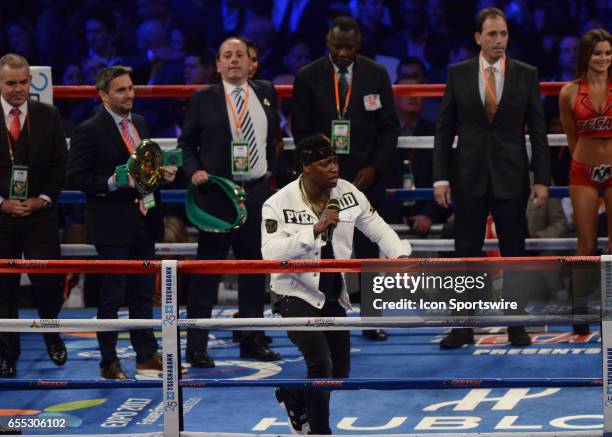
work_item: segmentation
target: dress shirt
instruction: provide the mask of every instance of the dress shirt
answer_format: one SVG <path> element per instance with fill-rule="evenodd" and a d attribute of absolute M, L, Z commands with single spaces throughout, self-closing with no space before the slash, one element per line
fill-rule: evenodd
<path fill-rule="evenodd" d="M 353 71 L 354 63 L 353 61 L 347 68 L 347 72 L 345 76 L 348 83 L 351 84 Z M 334 71 L 337 76 L 339 73 L 339 68 L 333 61 L 330 55 L 330 60 L 332 63 L 334 70 Z"/>
<path fill-rule="evenodd" d="M 495 70 L 495 80 L 496 88 L 495 92 L 497 101 L 501 101 L 502 94 L 503 90 L 504 80 L 504 76 L 502 72 L 503 58 L 501 58 L 493 64 L 489 64 L 483 56 L 479 56 L 479 62 L 480 70 L 478 73 L 478 78 L 479 90 L 481 101 L 484 107 L 486 87 L 485 82 L 485 78 L 488 77 L 488 67 L 493 66 Z M 483 75 L 483 70 L 484 72 L 484 78 Z"/>
<path fill-rule="evenodd" d="M 255 133 L 258 160 L 254 167 L 250 169 L 250 174 L 247 176 L 234 176 L 234 180 L 239 181 L 244 181 L 257 179 L 265 175 L 268 170 L 267 166 L 266 151 L 268 125 L 268 121 L 262 105 L 253 89 L 248 85 L 248 81 L 237 87 L 243 88 L 242 96 L 246 101 L 246 92 L 248 87 L 250 95 L 247 108 L 250 115 Z M 238 134 L 232 110 L 229 105 L 226 98 L 226 108 L 228 115 L 233 141 L 240 141 L 244 140 Z M 229 96 L 229 100 L 234 104 L 234 98 L 232 94 L 236 86 L 224 81 L 222 81 L 225 93 Z M 239 117 L 240 113 L 235 115 Z"/>

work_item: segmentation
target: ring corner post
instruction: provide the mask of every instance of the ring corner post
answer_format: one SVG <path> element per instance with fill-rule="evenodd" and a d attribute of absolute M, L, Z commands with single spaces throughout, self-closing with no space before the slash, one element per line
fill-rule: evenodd
<path fill-rule="evenodd" d="M 602 296 L 601 311 L 602 326 L 601 331 L 603 378 L 603 405 L 604 425 L 603 436 L 612 436 L 612 255 L 603 255 L 601 258 L 601 292 Z"/>
<path fill-rule="evenodd" d="M 179 386 L 180 372 L 180 334 L 178 330 L 177 266 L 179 262 L 175 260 L 163 260 L 161 276 L 162 314 L 162 345 L 163 367 L 163 400 L 164 436 L 178 437 L 183 429 L 183 418 L 182 391 Z"/>

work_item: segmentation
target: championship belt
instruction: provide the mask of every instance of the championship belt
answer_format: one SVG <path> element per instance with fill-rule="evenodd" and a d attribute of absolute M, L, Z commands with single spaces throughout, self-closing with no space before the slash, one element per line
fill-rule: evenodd
<path fill-rule="evenodd" d="M 149 139 L 144 139 L 132 153 L 125 165 L 116 166 L 116 184 L 120 186 L 129 184 L 129 174 L 135 180 L 136 188 L 143 197 L 157 190 L 162 180 L 163 171 L 162 166 L 167 165 L 174 165 L 178 167 L 182 166 L 183 162 L 181 149 L 175 149 L 168 151 L 163 151 L 157 143 Z"/>
<path fill-rule="evenodd" d="M 196 203 L 199 188 L 194 185 L 190 185 L 187 191 L 186 200 L 186 213 L 189 220 L 201 230 L 206 232 L 219 233 L 227 233 L 233 230 L 238 229 L 244 224 L 247 218 L 246 201 L 246 193 L 244 189 L 230 180 L 219 176 L 209 175 L 208 180 L 209 187 L 219 189 L 229 198 L 230 202 L 234 209 L 235 214 L 233 222 L 219 218 L 199 207 Z M 202 202 L 207 205 L 207 200 L 205 197 Z"/>

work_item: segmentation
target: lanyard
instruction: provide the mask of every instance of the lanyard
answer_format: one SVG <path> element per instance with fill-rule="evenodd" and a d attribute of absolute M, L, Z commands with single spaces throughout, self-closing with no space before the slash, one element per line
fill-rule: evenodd
<path fill-rule="evenodd" d="M 123 129 L 119 129 L 119 132 L 126 147 L 129 153 L 131 154 L 130 147 L 131 142 L 126 137 L 123 132 Z M 130 126 L 133 125 L 133 132 L 136 138 L 136 146 L 141 143 L 140 138 L 140 137 L 136 128 L 134 124 L 130 121 L 127 126 L 128 126 L 128 131 L 130 131 Z M 133 138 L 132 141 L 134 141 Z"/>
<path fill-rule="evenodd" d="M 7 127 L 6 131 L 7 137 L 7 142 L 9 154 L 10 159 L 12 164 L 14 165 L 14 159 L 13 146 L 11 137 L 9 133 L 9 129 Z M 26 123 L 28 135 L 28 138 L 30 135 L 30 125 L 29 110 L 26 114 Z"/>
<path fill-rule="evenodd" d="M 232 116 L 239 137 L 242 137 L 241 132 L 241 127 L 243 122 L 246 117 L 246 113 L 250 97 L 250 88 L 247 86 L 245 101 L 242 109 L 240 114 L 237 114 L 236 109 L 229 95 L 225 92 L 226 101 L 231 111 Z"/>
<path fill-rule="evenodd" d="M 484 63 L 484 59 L 481 52 L 482 63 L 481 61 L 481 71 L 483 79 L 485 86 L 485 91 L 489 94 L 496 106 L 500 106 L 496 96 L 495 90 L 492 89 L 490 84 L 485 74 Z M 505 81 L 506 63 L 506 58 L 504 55 L 502 58 L 502 76 Z"/>
<path fill-rule="evenodd" d="M 351 82 L 349 83 L 349 87 L 345 98 L 344 107 L 342 112 L 340 112 L 339 91 L 338 83 L 339 81 L 338 74 L 334 72 L 334 80 L 335 98 L 336 108 L 339 119 L 343 118 L 347 111 L 350 98 L 352 90 L 352 76 L 351 78 Z"/>

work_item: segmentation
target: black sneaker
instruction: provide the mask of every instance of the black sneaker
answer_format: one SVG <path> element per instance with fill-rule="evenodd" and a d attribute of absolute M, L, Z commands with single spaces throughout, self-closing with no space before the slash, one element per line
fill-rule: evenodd
<path fill-rule="evenodd" d="M 290 428 L 293 434 L 308 434 L 310 430 L 306 410 L 303 399 L 294 392 L 277 387 L 275 390 L 275 396 L 280 406 L 286 409 L 288 415 Z"/>

